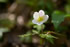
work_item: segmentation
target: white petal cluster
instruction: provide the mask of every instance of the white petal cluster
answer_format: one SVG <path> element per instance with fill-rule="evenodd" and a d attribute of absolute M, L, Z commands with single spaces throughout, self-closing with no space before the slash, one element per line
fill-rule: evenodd
<path fill-rule="evenodd" d="M 34 12 L 33 17 L 34 19 L 31 21 L 35 24 L 40 25 L 47 21 L 49 17 L 49 16 L 44 14 L 46 13 L 42 10 L 38 11 L 40 12 Z"/>

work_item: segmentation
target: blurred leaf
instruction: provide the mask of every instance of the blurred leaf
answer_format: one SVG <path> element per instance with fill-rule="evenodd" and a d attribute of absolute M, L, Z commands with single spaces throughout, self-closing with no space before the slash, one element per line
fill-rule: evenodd
<path fill-rule="evenodd" d="M 28 43 L 32 42 L 32 37 L 31 36 L 27 36 L 26 38 L 25 36 L 23 42 L 27 42 Z"/>
<path fill-rule="evenodd" d="M 49 34 L 41 34 L 39 35 L 41 38 L 45 38 L 46 39 L 53 44 L 54 38 L 57 38 Z"/>
<path fill-rule="evenodd" d="M 43 6 L 44 4 L 44 0 L 40 0 L 38 4 L 38 5 Z"/>
<path fill-rule="evenodd" d="M 19 35 L 20 39 L 20 41 L 30 43 L 32 40 L 32 36 L 31 38 L 32 34 L 29 32 L 27 32 L 27 33 L 23 35 Z"/>
<path fill-rule="evenodd" d="M 27 25 L 28 26 L 32 26 L 33 25 L 32 20 L 30 20 Z"/>
<path fill-rule="evenodd" d="M 47 37 L 46 39 L 51 43 L 54 44 L 54 39 L 52 38 Z"/>
<path fill-rule="evenodd" d="M 42 38 L 45 38 L 45 34 L 40 34 L 38 35 Z"/>
<path fill-rule="evenodd" d="M 69 17 L 70 17 L 70 14 L 67 14 L 64 16 Z"/>
<path fill-rule="evenodd" d="M 54 38 L 57 38 L 49 34 L 47 34 L 46 37 L 47 40 L 53 44 L 54 44 Z"/>
<path fill-rule="evenodd" d="M 60 33 L 68 30 L 68 27 L 66 26 L 61 26 L 57 29 L 60 31 L 57 32 L 61 32 Z"/>
<path fill-rule="evenodd" d="M 8 32 L 10 30 L 7 28 L 0 28 L 0 37 L 2 37 L 3 33 L 4 32 Z"/>
<path fill-rule="evenodd" d="M 55 37 L 54 36 L 50 34 L 46 34 L 46 38 L 57 38 Z"/>
<path fill-rule="evenodd" d="M 0 39 L 2 37 L 3 33 L 4 32 L 0 32 Z"/>
<path fill-rule="evenodd" d="M 43 24 L 41 25 L 34 25 L 33 27 L 37 29 L 39 31 L 43 30 L 45 27 L 45 25 Z"/>
<path fill-rule="evenodd" d="M 1 19 L 0 22 L 0 27 L 8 27 L 9 28 L 13 26 L 15 24 L 8 19 Z"/>
<path fill-rule="evenodd" d="M 46 5 L 48 13 L 49 14 L 51 14 L 53 12 L 54 8 L 54 4 L 52 0 L 48 0 L 46 1 Z"/>
<path fill-rule="evenodd" d="M 59 11 L 54 11 L 52 15 L 52 22 L 54 25 L 55 29 L 57 29 L 61 23 L 62 22 L 64 21 L 65 16 L 63 12 Z"/>
<path fill-rule="evenodd" d="M 29 34 L 19 35 L 19 37 L 24 37 L 22 38 L 29 36 L 33 34 L 31 34 L 27 33 Z"/>
<path fill-rule="evenodd" d="M 39 32 L 35 30 L 32 30 L 33 34 L 39 34 Z"/>
<path fill-rule="evenodd" d="M 9 29 L 7 28 L 0 28 L 0 32 L 8 32 Z"/>
<path fill-rule="evenodd" d="M 28 43 L 32 42 L 32 36 L 31 38 L 32 35 L 30 31 L 29 31 L 26 33 L 31 35 L 28 36 L 23 38 L 25 39 L 23 41 Z"/>
<path fill-rule="evenodd" d="M 0 0 L 0 2 L 7 2 L 9 0 Z"/>
<path fill-rule="evenodd" d="M 70 6 L 70 0 L 67 0 L 67 2 Z"/>
<path fill-rule="evenodd" d="M 70 14 L 70 5 L 66 5 L 65 9 L 66 9 L 67 14 Z"/>
<path fill-rule="evenodd" d="M 30 6 L 35 6 L 37 2 L 37 0 L 16 0 L 16 2 L 22 4 L 23 3 Z"/>
<path fill-rule="evenodd" d="M 44 1 L 45 0 L 39 0 L 38 5 L 39 10 L 40 9 L 44 9 L 45 4 Z"/>
<path fill-rule="evenodd" d="M 29 33 L 26 33 L 28 34 L 20 35 L 19 36 L 21 41 L 29 43 L 27 42 L 31 42 L 31 37 L 32 39 L 31 35 L 33 34 Z"/>

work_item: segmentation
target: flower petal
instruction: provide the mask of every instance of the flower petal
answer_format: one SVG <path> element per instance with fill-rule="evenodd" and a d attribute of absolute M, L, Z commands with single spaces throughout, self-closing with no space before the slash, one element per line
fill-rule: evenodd
<path fill-rule="evenodd" d="M 42 25 L 44 23 L 42 22 L 37 22 L 37 25 Z"/>
<path fill-rule="evenodd" d="M 42 10 L 40 10 L 39 13 L 40 16 L 44 16 L 45 14 L 46 13 Z"/>
<path fill-rule="evenodd" d="M 38 14 L 38 12 L 34 12 L 33 17 L 34 19 L 31 21 L 35 24 L 40 25 L 47 21 L 49 17 L 49 16 L 44 14 L 46 13 L 42 10 L 40 10 Z"/>
<path fill-rule="evenodd" d="M 38 12 L 34 12 L 33 17 L 34 19 L 38 19 L 39 15 L 39 13 Z"/>
<path fill-rule="evenodd" d="M 35 19 L 31 21 L 34 22 L 32 23 L 39 25 L 43 24 L 43 22 L 37 22 Z"/>
<path fill-rule="evenodd" d="M 46 22 L 49 18 L 49 16 L 47 15 L 45 15 L 43 22 Z"/>
<path fill-rule="evenodd" d="M 35 24 L 37 24 L 36 20 L 34 19 L 31 21 Z"/>

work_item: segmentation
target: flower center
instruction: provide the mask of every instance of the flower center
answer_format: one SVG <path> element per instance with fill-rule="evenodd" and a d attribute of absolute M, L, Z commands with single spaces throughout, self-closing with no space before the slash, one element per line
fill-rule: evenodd
<path fill-rule="evenodd" d="M 39 16 L 40 17 L 36 20 L 39 22 L 43 21 L 44 17 L 42 15 L 41 17 Z"/>

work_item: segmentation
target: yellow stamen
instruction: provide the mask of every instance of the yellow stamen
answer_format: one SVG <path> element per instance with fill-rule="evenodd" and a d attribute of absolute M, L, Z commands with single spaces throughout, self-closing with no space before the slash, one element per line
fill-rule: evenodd
<path fill-rule="evenodd" d="M 42 20 L 44 19 L 42 15 L 41 17 L 39 16 L 40 17 L 36 20 L 39 22 L 44 21 Z"/>

